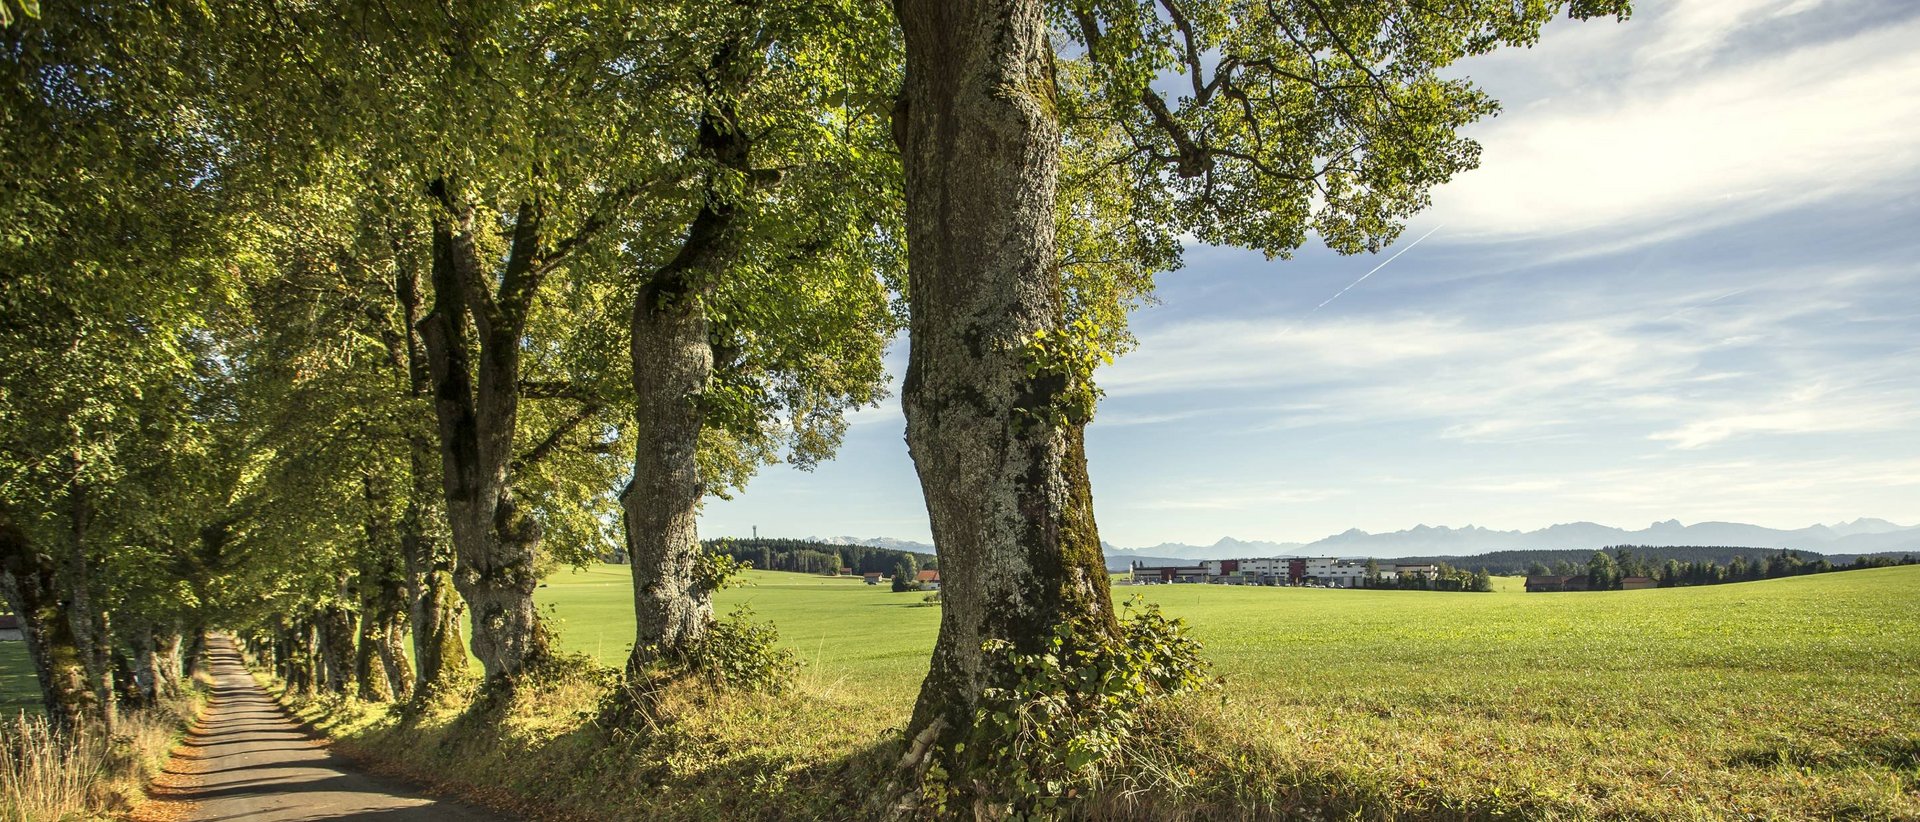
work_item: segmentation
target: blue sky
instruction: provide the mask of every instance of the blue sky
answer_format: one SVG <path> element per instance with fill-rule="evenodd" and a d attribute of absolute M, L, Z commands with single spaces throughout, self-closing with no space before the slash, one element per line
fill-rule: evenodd
<path fill-rule="evenodd" d="M 1444 187 L 1396 245 L 1378 256 L 1340 257 L 1312 246 L 1286 262 L 1232 249 L 1190 247 L 1185 269 L 1161 277 L 1158 304 L 1134 316 L 1141 347 L 1098 376 L 1108 395 L 1088 435 L 1101 536 L 1121 547 L 1237 538 L 1306 541 L 1353 527 L 1384 532 L 1421 524 L 1529 529 L 1581 519 L 1634 528 L 1656 520 L 1736 520 L 1783 528 L 1869 516 L 1920 522 L 1920 102 L 1920 5 L 1898 1 L 1699 0 L 1646 4 L 1631 22 L 1554 23 L 1536 48 L 1489 55 L 1458 67 L 1504 102 L 1504 114 L 1472 130 L 1484 147 L 1482 167 Z M 928 540 L 925 513 L 896 401 L 858 414 L 839 459 L 809 474 L 773 466 L 733 501 L 708 502 L 702 535 L 881 536 Z M 1397 252 L 1403 254 L 1333 301 L 1325 302 Z"/>

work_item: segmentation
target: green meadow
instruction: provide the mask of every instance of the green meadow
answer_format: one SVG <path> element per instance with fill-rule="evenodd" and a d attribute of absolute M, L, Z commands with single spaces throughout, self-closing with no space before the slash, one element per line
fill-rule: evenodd
<path fill-rule="evenodd" d="M 1920 567 L 1898 567 L 1699 588 L 1528 595 L 1509 582 L 1492 594 L 1182 586 L 1115 586 L 1116 600 L 1153 602 L 1185 621 L 1225 681 L 1219 691 L 1185 698 L 1155 718 L 1156 739 L 1178 742 L 1135 758 L 1153 772 L 1141 782 L 1156 799 L 1093 816 L 1167 818 L 1882 819 L 1920 819 Z M 703 755 L 684 749 L 675 804 L 612 813 L 633 795 L 596 771 L 547 789 L 599 808 L 618 817 L 698 818 L 711 813 L 757 816 L 780 806 L 807 817 L 861 792 L 838 776 L 904 724 L 937 629 L 939 606 L 854 579 L 749 571 L 748 585 L 719 594 L 721 612 L 744 606 L 779 628 L 782 640 L 806 664 L 789 696 L 725 702 L 700 725 Z M 621 665 L 633 629 L 626 567 L 559 571 L 539 592 L 566 648 Z M 513 726 L 523 754 L 498 755 L 495 779 L 513 779 L 529 760 L 568 768 L 593 747 L 566 742 L 594 695 L 586 692 Z M 380 712 L 354 713 L 328 701 L 314 718 L 350 747 L 403 751 L 431 763 L 436 737 L 409 737 Z M 9 710 L 34 698 L 20 643 L 0 643 L 0 684 Z M 779 776 L 750 795 L 727 789 L 753 773 Z"/>
<path fill-rule="evenodd" d="M 1510 580 L 1492 594 L 1155 585 L 1115 587 L 1116 600 L 1156 602 L 1200 639 L 1225 685 L 1179 711 L 1183 729 L 1220 766 L 1182 776 L 1197 798 L 1227 795 L 1280 809 L 1299 796 L 1368 816 L 1367 809 L 1538 817 L 1744 818 L 1920 818 L 1920 567 L 1899 567 L 1709 587 L 1526 595 Z M 721 612 L 744 606 L 779 628 L 783 640 L 805 663 L 799 693 L 860 709 L 842 713 L 848 726 L 822 732 L 858 739 L 903 724 L 937 630 L 939 606 L 854 579 L 749 571 L 748 585 L 718 595 Z M 539 593 L 568 648 L 620 665 L 631 635 L 630 586 L 624 566 L 558 572 Z"/>
<path fill-rule="evenodd" d="M 36 714 L 42 712 L 41 695 L 24 642 L 0 642 L 0 718 L 11 717 L 22 710 Z"/>

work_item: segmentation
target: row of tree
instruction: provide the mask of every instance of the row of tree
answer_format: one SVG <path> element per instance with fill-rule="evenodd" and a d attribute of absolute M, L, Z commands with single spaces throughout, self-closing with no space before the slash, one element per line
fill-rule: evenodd
<path fill-rule="evenodd" d="M 902 559 L 911 559 L 916 569 L 938 567 L 935 555 L 866 545 L 843 545 L 791 539 L 734 538 L 704 541 L 708 550 L 724 554 L 759 569 L 821 574 L 833 574 L 845 569 L 856 575 L 871 573 L 891 574 Z"/>
<path fill-rule="evenodd" d="M 1446 562 L 1455 566 L 1484 567 L 1496 576 L 1529 574 L 1544 566 L 1551 573 L 1557 573 L 1555 569 L 1570 566 L 1584 567 L 1594 549 L 1537 549 L 1533 550 L 1506 550 L 1466 556 L 1446 555 L 1398 558 L 1394 562 L 1415 564 Z M 1602 550 L 1612 551 L 1617 547 L 1624 547 L 1635 553 L 1657 555 L 1661 561 L 1672 559 L 1681 562 L 1716 563 L 1725 567 L 1736 558 L 1745 558 L 1747 563 L 1764 562 L 1768 556 L 1779 553 L 1779 548 L 1728 546 L 1655 546 L 1628 545 L 1624 546 L 1604 546 Z M 1836 565 L 1848 564 L 1857 559 L 1856 555 L 1824 555 L 1814 551 L 1796 550 L 1808 562 L 1823 558 Z"/>
<path fill-rule="evenodd" d="M 1615 590 L 1621 588 L 1623 579 L 1634 577 L 1655 580 L 1659 587 L 1676 587 L 1750 581 L 1819 573 L 1912 564 L 1920 561 L 1913 556 L 1862 556 L 1847 564 L 1837 565 L 1817 555 L 1810 559 L 1796 550 L 1786 549 L 1763 553 L 1751 560 L 1743 553 L 1737 554 L 1724 566 L 1712 560 L 1684 561 L 1664 555 L 1665 549 L 1636 546 L 1618 546 L 1594 552 L 1583 566 L 1562 559 L 1552 567 L 1536 562 L 1527 569 L 1529 576 L 1547 576 L 1585 577 L 1589 590 Z"/>
<path fill-rule="evenodd" d="M 1131 344 L 1125 319 L 1191 237 L 1285 256 L 1314 235 L 1342 254 L 1382 249 L 1439 184 L 1478 163 L 1478 147 L 1459 132 L 1497 104 L 1448 68 L 1461 58 L 1532 41 L 1550 17 L 1624 14 L 1625 1 L 1203 4 L 1177 0 L 824 1 L 529 3 L 82 0 L 33 5 L 0 33 L 0 562 L 0 590 L 24 621 L 50 716 L 114 724 L 116 651 L 156 668 L 215 626 L 255 635 L 295 684 L 379 697 L 436 692 L 477 656 L 488 688 L 511 689 L 552 655 L 532 594 L 548 569 L 622 543 L 634 578 L 636 634 L 628 673 L 648 677 L 695 658 L 711 627 L 711 563 L 695 532 L 699 506 L 777 460 L 805 467 L 834 453 L 851 409 L 874 404 L 885 390 L 881 353 L 899 328 L 911 336 L 901 405 L 945 580 L 945 618 L 908 734 L 918 741 L 903 776 L 964 772 L 992 747 L 972 737 L 981 695 L 1008 673 L 988 641 L 1036 654 L 1070 621 L 1080 643 L 1119 643 L 1087 476 L 1083 434 L 1098 398 L 1092 371 Z"/>
<path fill-rule="evenodd" d="M 1434 563 L 1435 570 L 1431 573 L 1419 573 L 1401 572 L 1391 579 L 1385 579 L 1376 560 L 1369 558 L 1365 564 L 1362 587 L 1380 589 L 1473 592 L 1493 592 L 1492 574 L 1484 567 L 1471 571 L 1443 562 Z"/>

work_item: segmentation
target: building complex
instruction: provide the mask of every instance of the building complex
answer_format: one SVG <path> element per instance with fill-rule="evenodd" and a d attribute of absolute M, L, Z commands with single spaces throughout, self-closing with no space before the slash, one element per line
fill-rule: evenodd
<path fill-rule="evenodd" d="M 1193 583 L 1214 583 L 1248 585 L 1314 585 L 1346 588 L 1367 586 L 1370 574 L 1375 573 L 1380 583 L 1397 581 L 1403 576 L 1420 576 L 1430 578 L 1438 571 L 1433 564 L 1398 564 L 1375 561 L 1371 572 L 1366 559 L 1324 557 L 1265 557 L 1198 561 L 1193 565 L 1151 566 L 1135 561 L 1131 569 L 1132 584 Z"/>

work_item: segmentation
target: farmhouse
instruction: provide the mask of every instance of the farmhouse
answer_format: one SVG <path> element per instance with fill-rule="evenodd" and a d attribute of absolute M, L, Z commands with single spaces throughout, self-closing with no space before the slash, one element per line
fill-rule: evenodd
<path fill-rule="evenodd" d="M 19 641 L 24 639 L 23 631 L 17 615 L 12 614 L 0 614 L 0 641 Z"/>
<path fill-rule="evenodd" d="M 1659 584 L 1656 579 L 1650 577 L 1634 576 L 1621 578 L 1621 590 L 1634 590 L 1654 588 Z"/>
<path fill-rule="evenodd" d="M 1527 577 L 1525 585 L 1526 592 L 1551 592 L 1584 591 L 1589 590 L 1589 579 L 1583 575 L 1537 575 Z"/>
<path fill-rule="evenodd" d="M 940 575 L 937 569 L 920 570 L 916 576 L 916 581 L 922 589 L 931 590 L 940 590 Z"/>
<path fill-rule="evenodd" d="M 883 577 L 881 572 L 874 571 L 870 572 L 865 572 L 863 576 L 865 583 L 869 585 L 877 585 Z"/>

